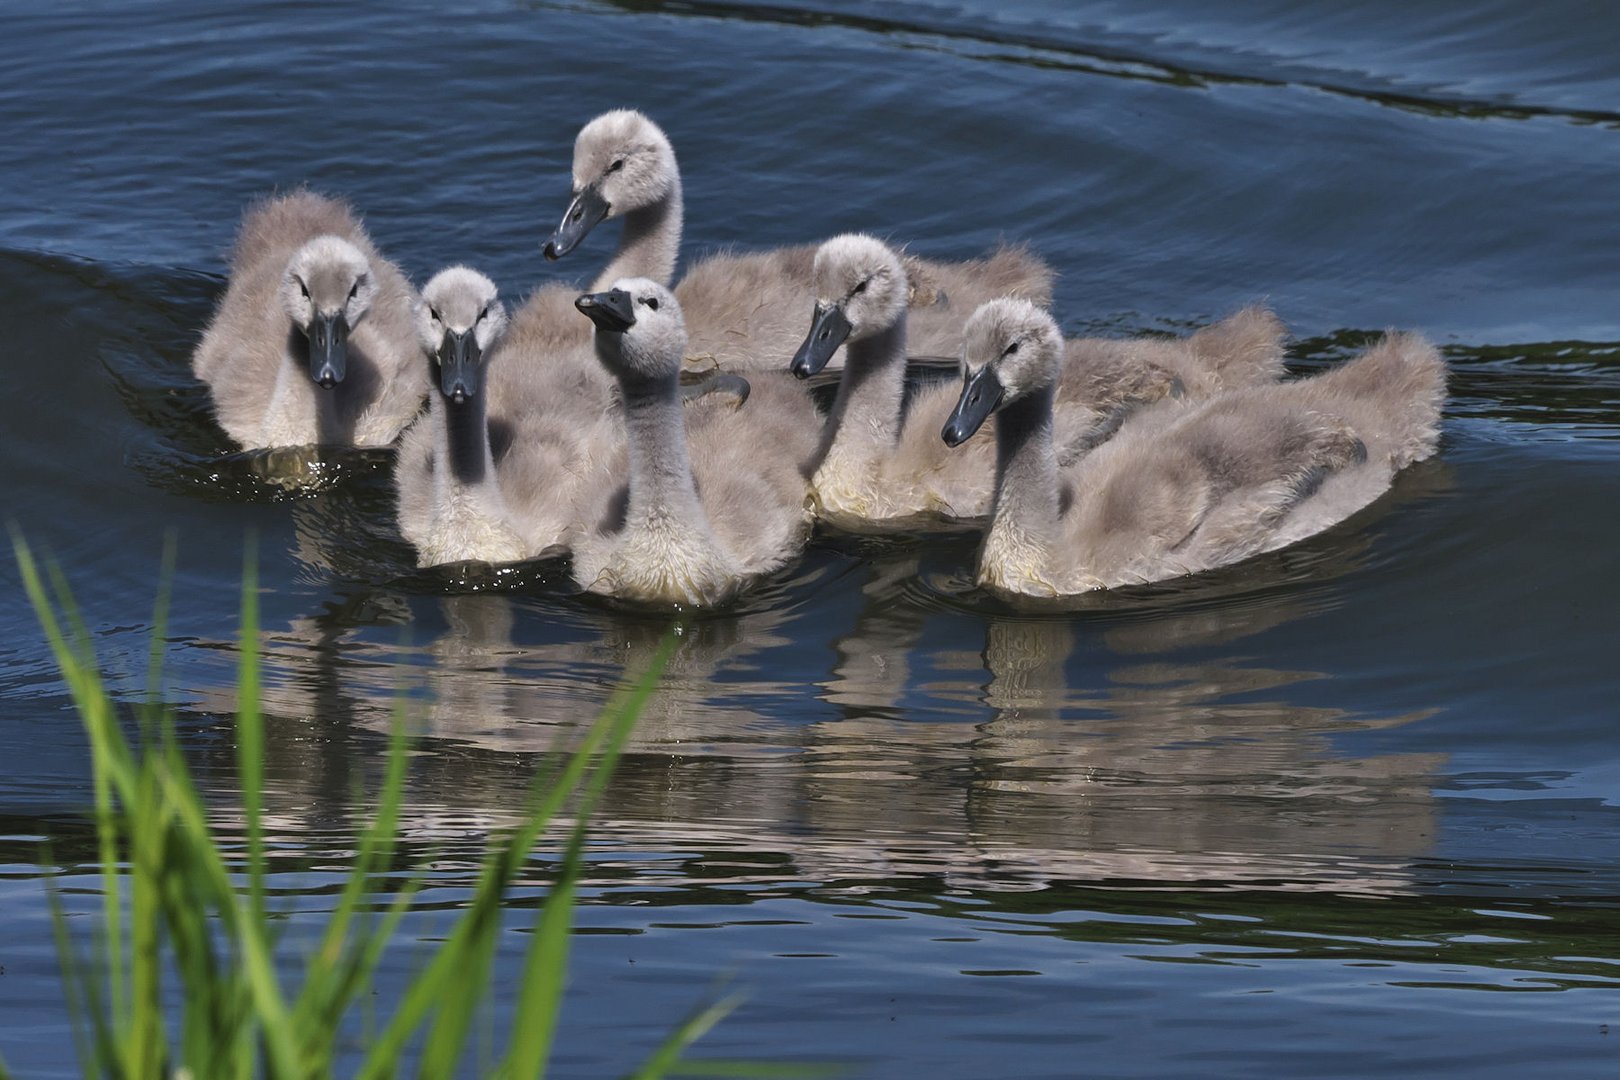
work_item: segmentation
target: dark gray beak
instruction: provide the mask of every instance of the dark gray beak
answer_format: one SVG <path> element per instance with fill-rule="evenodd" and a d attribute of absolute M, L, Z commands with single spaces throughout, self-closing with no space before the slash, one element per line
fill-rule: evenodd
<path fill-rule="evenodd" d="M 791 363 L 790 369 L 795 376 L 802 379 L 813 375 L 822 370 L 851 331 L 851 325 L 840 307 L 835 305 L 827 307 L 817 304 L 814 310 L 811 328 L 806 338 L 797 351 Z"/>
<path fill-rule="evenodd" d="M 582 295 L 574 301 L 576 308 L 590 318 L 599 330 L 617 333 L 622 333 L 635 324 L 635 318 L 632 299 L 629 293 L 617 288 L 606 292 Z"/>
<path fill-rule="evenodd" d="M 322 387 L 330 388 L 343 381 L 346 373 L 348 325 L 345 314 L 340 310 L 329 315 L 317 313 L 306 332 L 308 337 L 310 372 L 312 379 Z"/>
<path fill-rule="evenodd" d="M 594 184 L 585 188 L 574 197 L 563 219 L 542 249 L 547 260 L 557 260 L 567 255 L 580 243 L 593 227 L 607 217 L 611 208 L 609 203 L 603 199 Z"/>
<path fill-rule="evenodd" d="M 469 329 L 460 333 L 446 332 L 437 354 L 441 392 L 445 398 L 457 405 L 477 396 L 481 389 L 482 374 L 481 363 L 481 350 L 473 331 Z"/>
<path fill-rule="evenodd" d="M 964 386 L 958 402 L 942 430 L 942 439 L 950 447 L 958 446 L 974 435 L 1001 402 L 1003 387 L 995 373 L 987 366 L 974 375 L 964 377 Z"/>

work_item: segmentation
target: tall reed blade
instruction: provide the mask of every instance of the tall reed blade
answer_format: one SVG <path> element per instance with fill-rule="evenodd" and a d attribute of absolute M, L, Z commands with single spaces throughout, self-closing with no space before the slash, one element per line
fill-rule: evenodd
<path fill-rule="evenodd" d="M 93 958 L 81 958 L 59 895 L 51 890 L 54 926 L 80 1061 L 85 1077 L 191 1077 L 292 1080 L 335 1074 L 341 1041 L 356 1003 L 368 1000 L 384 953 L 426 879 L 425 869 L 409 874 L 380 913 L 370 909 L 376 877 L 396 860 L 404 822 L 408 753 L 403 697 L 396 711 L 377 805 L 324 927 L 318 929 L 296 993 L 288 994 L 267 899 L 269 871 L 264 832 L 266 744 L 263 712 L 256 552 L 251 541 L 245 558 L 240 629 L 236 758 L 246 845 L 245 883 L 233 873 L 228 844 L 211 826 L 208 806 L 188 767 L 161 684 L 169 602 L 167 584 L 155 607 L 146 702 L 136 707 L 139 741 L 132 745 L 99 672 L 90 637 L 59 568 L 38 563 L 22 536 L 13 534 L 20 574 L 89 740 L 103 900 Z M 538 842 L 572 800 L 573 815 L 556 877 L 534 920 L 505 1055 L 495 1069 L 500 1077 L 542 1077 L 554 1042 L 568 963 L 572 914 L 585 863 L 586 828 L 677 639 L 671 636 L 647 670 L 585 731 L 576 750 L 537 776 L 517 826 L 487 849 L 472 896 L 445 940 L 404 990 L 387 1023 L 351 1070 L 363 1077 L 392 1077 L 408 1069 L 423 1077 L 463 1076 L 479 1004 L 486 1000 L 512 892 Z M 724 1000 L 702 1009 L 668 1037 L 637 1076 L 661 1076 L 733 1003 Z M 173 538 L 165 547 L 163 581 L 172 580 Z M 178 1001 L 178 1025 L 167 1012 Z"/>
<path fill-rule="evenodd" d="M 247 835 L 249 888 L 252 920 L 261 925 L 265 923 L 265 859 L 262 824 L 264 761 L 264 735 L 260 701 L 261 695 L 259 651 L 257 565 L 257 543 L 255 534 L 248 533 L 244 559 L 238 670 L 237 739 L 238 770 Z"/>

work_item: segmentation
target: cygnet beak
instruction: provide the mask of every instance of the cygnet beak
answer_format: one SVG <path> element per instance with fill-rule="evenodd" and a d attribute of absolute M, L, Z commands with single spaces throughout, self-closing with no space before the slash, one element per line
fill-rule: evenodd
<path fill-rule="evenodd" d="M 575 302 L 576 308 L 589 317 L 599 330 L 622 334 L 636 323 L 632 299 L 629 293 L 617 288 L 605 292 L 581 295 Z"/>
<path fill-rule="evenodd" d="M 474 333 L 471 329 L 458 333 L 446 331 L 437 355 L 441 391 L 444 397 L 458 406 L 477 396 L 481 388 L 481 350 Z"/>
<path fill-rule="evenodd" d="M 942 439 L 950 447 L 958 446 L 974 435 L 1000 403 L 1005 388 L 988 365 L 975 374 L 964 377 L 964 386 L 958 402 L 942 430 Z"/>
<path fill-rule="evenodd" d="M 594 183 L 580 191 L 572 200 L 561 222 L 542 249 L 547 260 L 557 260 L 569 254 L 595 226 L 608 216 L 612 207 L 601 195 Z"/>
<path fill-rule="evenodd" d="M 795 376 L 801 379 L 811 376 L 823 369 L 848 336 L 853 328 L 839 305 L 822 305 L 818 303 L 815 307 L 809 333 L 793 358 L 790 369 Z"/>
<path fill-rule="evenodd" d="M 316 314 L 306 332 L 309 345 L 309 361 L 311 378 L 322 387 L 330 388 L 341 382 L 346 375 L 348 324 L 345 314 L 341 310 L 328 314 Z"/>

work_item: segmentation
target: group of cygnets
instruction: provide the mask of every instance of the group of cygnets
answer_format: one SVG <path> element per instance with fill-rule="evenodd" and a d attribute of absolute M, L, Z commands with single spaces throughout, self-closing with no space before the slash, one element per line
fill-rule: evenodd
<path fill-rule="evenodd" d="M 1065 339 L 1049 312 L 1053 271 L 1028 249 L 1008 246 L 969 262 L 928 262 L 866 235 L 843 234 L 820 245 L 708 256 L 672 285 L 682 228 L 682 185 L 670 139 L 641 112 L 617 109 L 589 122 L 574 143 L 572 200 L 544 252 L 563 259 L 603 220 L 624 219 L 618 251 L 588 289 L 543 285 L 509 316 L 491 279 L 463 265 L 441 271 L 417 294 L 344 205 L 307 191 L 273 198 L 248 210 L 232 258 L 229 286 L 192 360 L 224 429 L 241 447 L 397 445 L 398 526 L 425 566 L 472 560 L 505 563 L 567 553 L 580 588 L 654 606 L 714 606 L 793 561 L 815 525 L 862 532 L 984 524 L 978 584 L 1007 599 L 1046 600 L 1197 572 L 1280 547 L 1325 529 L 1376 499 L 1400 469 L 1435 452 L 1446 370 L 1435 348 L 1414 334 L 1390 333 L 1359 356 L 1311 378 L 1284 379 L 1281 323 L 1255 306 L 1180 340 Z M 907 392 L 908 357 L 957 355 L 963 379 Z M 822 415 L 804 382 L 842 352 L 842 371 L 830 413 Z"/>

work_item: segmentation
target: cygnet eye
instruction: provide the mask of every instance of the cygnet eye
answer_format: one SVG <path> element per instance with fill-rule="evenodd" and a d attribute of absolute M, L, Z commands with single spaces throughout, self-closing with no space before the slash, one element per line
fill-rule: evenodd
<path fill-rule="evenodd" d="M 1007 347 L 1003 355 L 1006 356 L 1010 356 L 1015 354 L 1019 351 L 1020 343 L 1019 341 L 1015 340 Z"/>
<path fill-rule="evenodd" d="M 617 172 L 622 170 L 625 164 L 625 160 L 622 157 L 613 161 L 609 167 L 608 172 Z"/>
<path fill-rule="evenodd" d="M 353 300 L 357 297 L 360 286 L 360 282 L 358 279 L 352 286 L 348 296 L 349 300 Z"/>
<path fill-rule="evenodd" d="M 867 291 L 870 279 L 864 279 L 856 286 L 852 292 L 852 295 L 858 295 Z"/>
<path fill-rule="evenodd" d="M 442 318 L 437 310 L 430 306 L 429 311 L 431 319 L 435 322 L 442 323 Z"/>
<path fill-rule="evenodd" d="M 481 309 L 475 321 L 480 322 L 484 321 L 488 315 L 490 310 L 487 304 L 483 309 Z"/>
<path fill-rule="evenodd" d="M 658 310 L 659 304 L 657 297 L 648 297 L 642 298 L 642 303 L 653 310 Z"/>
<path fill-rule="evenodd" d="M 296 279 L 303 298 L 307 300 L 310 298 L 310 294 L 306 285 L 301 279 Z"/>

